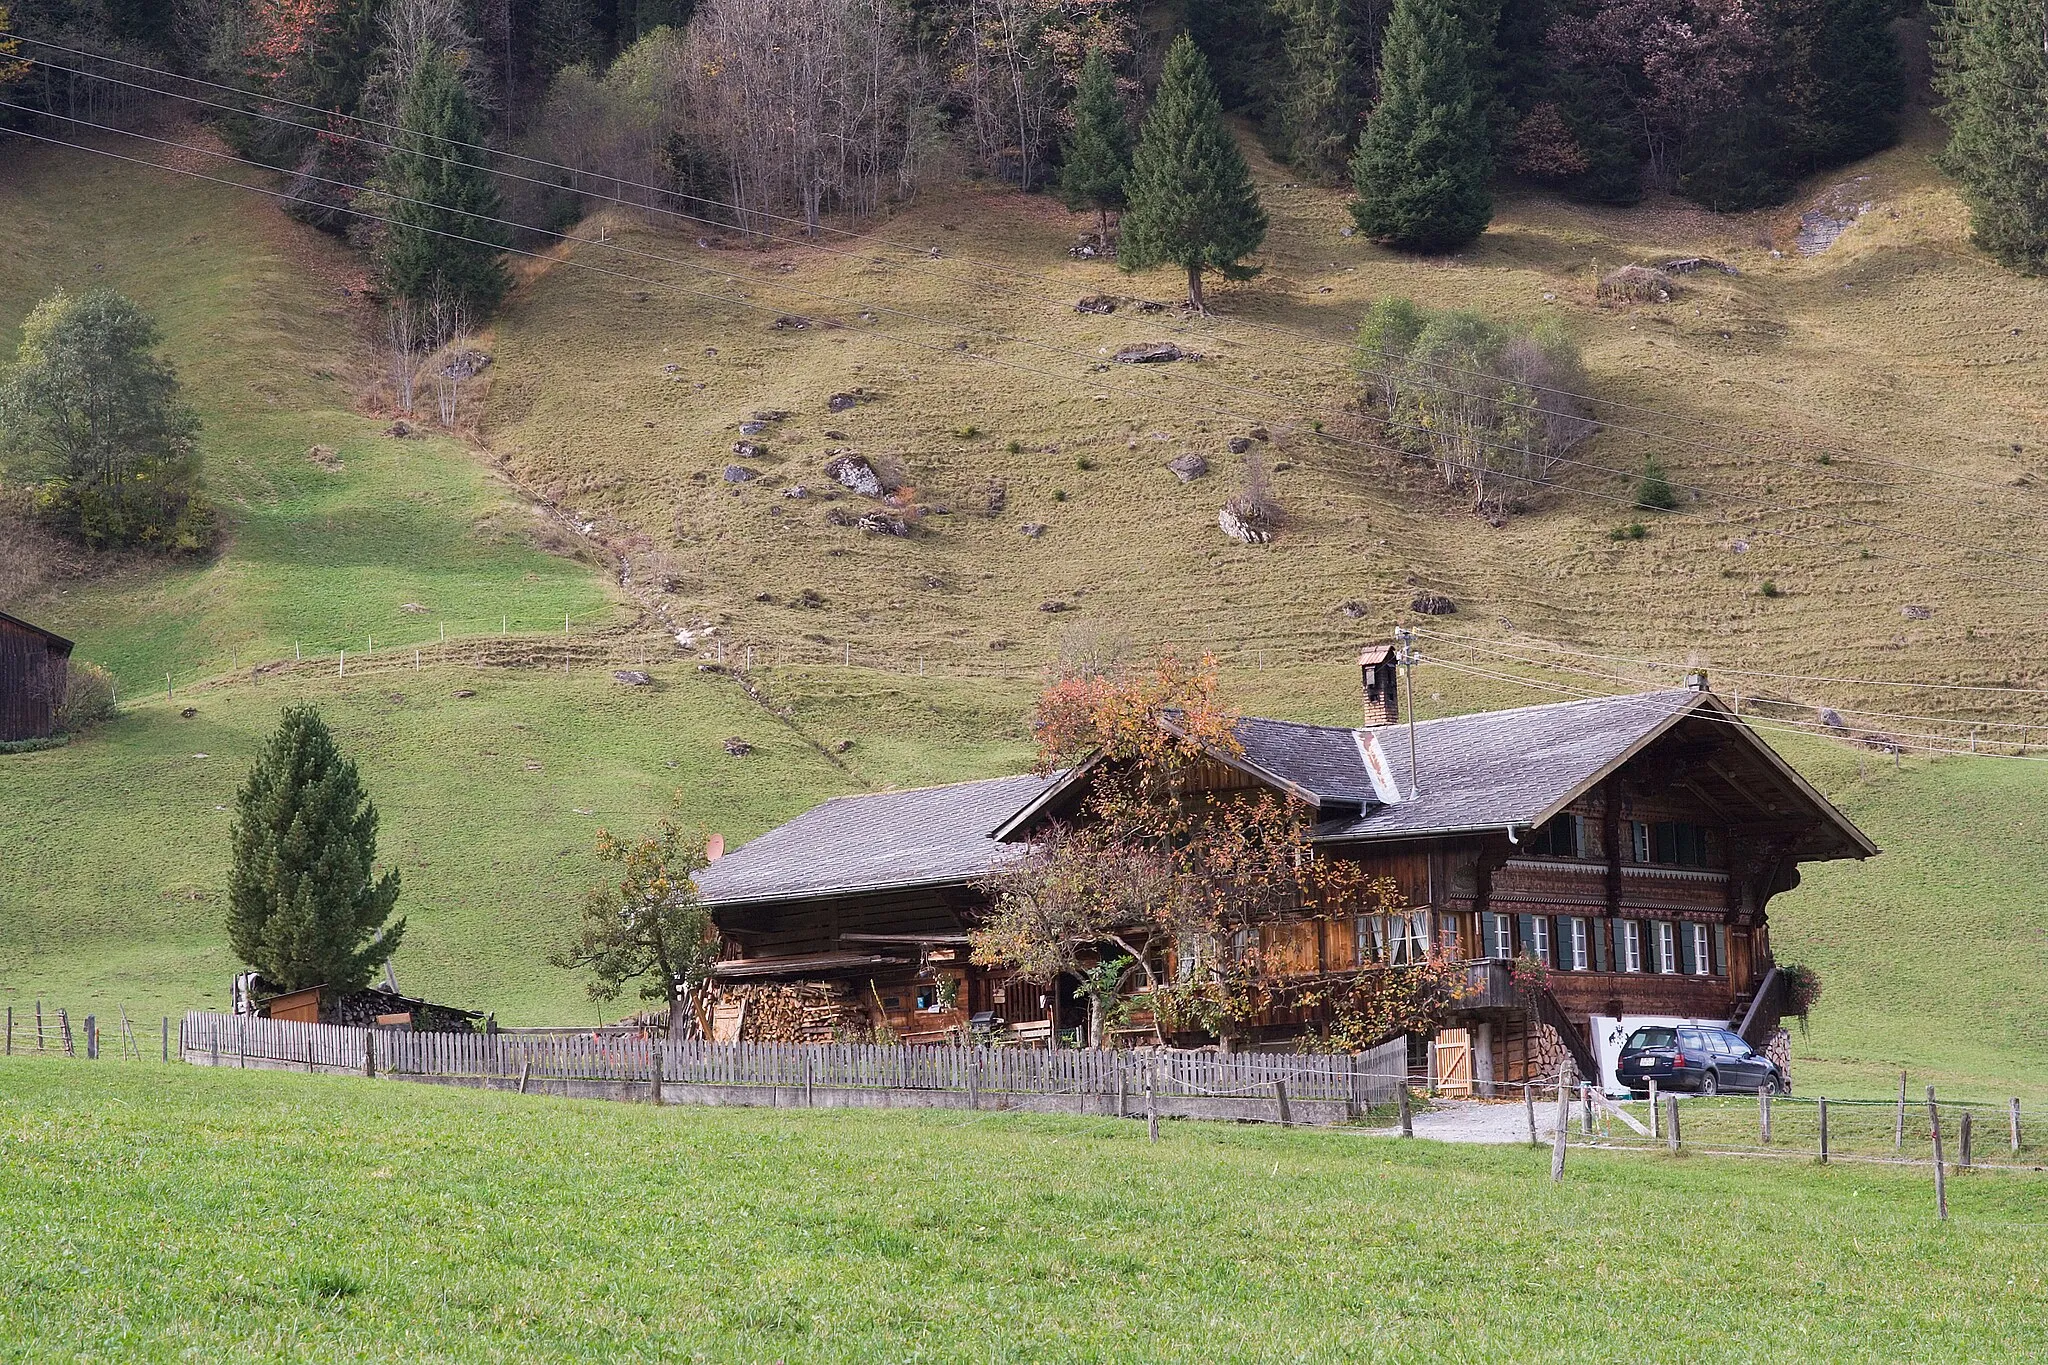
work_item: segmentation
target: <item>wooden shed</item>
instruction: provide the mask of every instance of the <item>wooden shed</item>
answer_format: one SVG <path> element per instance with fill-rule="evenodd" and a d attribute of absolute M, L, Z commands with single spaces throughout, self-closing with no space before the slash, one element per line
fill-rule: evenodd
<path fill-rule="evenodd" d="M 0 611 L 0 742 L 45 738 L 57 731 L 68 683 L 68 662 L 74 643 L 47 630 Z"/>

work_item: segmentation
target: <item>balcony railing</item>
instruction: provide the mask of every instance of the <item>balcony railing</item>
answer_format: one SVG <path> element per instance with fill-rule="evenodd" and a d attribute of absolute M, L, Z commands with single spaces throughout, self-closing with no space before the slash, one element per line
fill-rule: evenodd
<path fill-rule="evenodd" d="M 1518 1009 L 1523 1007 L 1523 1002 L 1517 991 L 1513 977 L 1513 963 L 1498 959 L 1484 959 L 1466 962 L 1467 980 L 1466 994 L 1458 1002 L 1459 1009 Z"/>

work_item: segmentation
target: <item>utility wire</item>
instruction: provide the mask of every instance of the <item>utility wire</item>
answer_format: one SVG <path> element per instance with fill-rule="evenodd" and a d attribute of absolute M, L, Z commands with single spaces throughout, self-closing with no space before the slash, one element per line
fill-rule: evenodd
<path fill-rule="evenodd" d="M 263 118 L 307 131 L 386 147 L 390 142 L 366 139 L 332 128 L 332 120 L 342 118 L 364 125 L 416 137 L 426 136 L 449 145 L 581 177 L 587 177 L 647 192 L 651 196 L 666 195 L 744 215 L 750 213 L 765 219 L 801 225 L 807 235 L 803 238 L 771 238 L 821 250 L 814 238 L 819 230 L 850 239 L 874 241 L 930 259 L 928 249 L 866 233 L 810 223 L 805 219 L 744 208 L 728 202 L 624 178 L 439 135 L 410 133 L 402 127 L 357 115 L 345 115 L 307 103 L 254 92 L 19 34 L 10 34 L 40 46 L 178 81 L 183 81 L 257 100 L 316 113 L 329 120 L 328 127 L 316 126 L 126 81 L 99 73 L 85 72 L 47 62 L 41 63 L 85 78 L 103 80 L 249 117 Z M 1651 407 L 1578 393 L 1562 387 L 1532 384 L 1531 388 L 1585 402 L 1653 415 L 1670 421 L 1717 427 L 1757 439 L 1763 434 L 1737 424 L 1665 412 Z M 1935 467 L 1884 459 L 1844 446 L 1831 446 L 1825 451 L 1856 461 L 1964 483 L 1997 491 L 2004 486 Z M 1721 446 L 1663 432 L 1652 432 L 1613 422 L 1601 423 L 1611 429 L 1721 455 L 1733 454 Z M 577 189 L 577 193 L 629 207 L 654 211 L 709 225 L 724 226 L 721 222 L 654 204 Z M 1063 282 L 1009 265 L 972 257 L 948 258 L 1055 287 Z M 1248 327 L 1323 341 L 1302 330 L 1244 317 L 1238 321 Z M 558 184 L 498 170 L 490 172 L 550 188 L 565 188 Z M 1444 366 L 1448 370 L 1487 378 L 1484 372 L 1466 367 Z M 1789 456 L 1769 457 L 1784 463 L 1795 463 Z M 835 252 L 847 256 L 861 253 Z"/>

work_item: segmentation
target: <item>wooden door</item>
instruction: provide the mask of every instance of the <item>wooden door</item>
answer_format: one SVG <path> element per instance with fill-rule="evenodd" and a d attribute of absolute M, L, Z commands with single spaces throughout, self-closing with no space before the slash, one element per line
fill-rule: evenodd
<path fill-rule="evenodd" d="M 1473 1092 L 1474 1059 L 1471 1033 L 1465 1029 L 1444 1029 L 1436 1037 L 1437 1072 L 1439 1091 L 1448 1096 L 1470 1096 Z"/>

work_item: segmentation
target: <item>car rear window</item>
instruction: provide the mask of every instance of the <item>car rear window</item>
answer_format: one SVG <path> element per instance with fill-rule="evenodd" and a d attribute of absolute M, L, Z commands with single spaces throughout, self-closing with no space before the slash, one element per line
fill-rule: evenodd
<path fill-rule="evenodd" d="M 1675 1040 L 1675 1029 L 1668 1027 L 1644 1027 L 1636 1030 L 1624 1044 L 1625 1050 L 1639 1050 L 1673 1047 Z"/>

